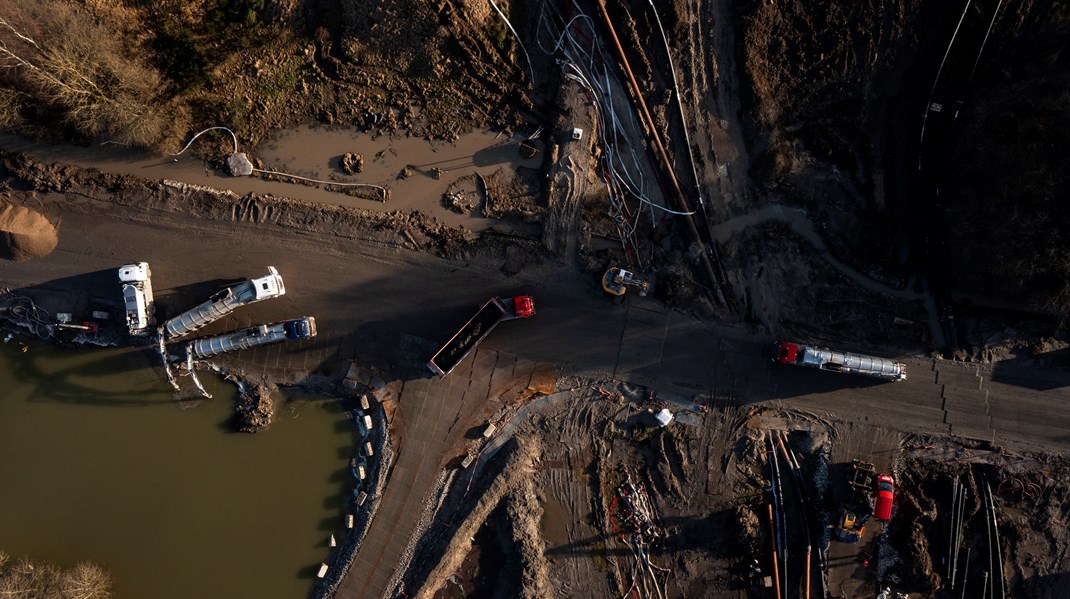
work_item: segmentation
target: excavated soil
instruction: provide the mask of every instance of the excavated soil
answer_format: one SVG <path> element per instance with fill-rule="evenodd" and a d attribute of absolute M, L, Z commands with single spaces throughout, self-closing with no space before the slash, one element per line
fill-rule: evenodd
<path fill-rule="evenodd" d="M 648 401 L 626 386 L 602 395 L 605 385 L 587 388 L 568 405 L 539 412 L 519 432 L 520 447 L 501 460 L 508 462 L 469 481 L 470 471 L 457 471 L 460 490 L 471 484 L 469 496 L 447 501 L 436 515 L 450 530 L 426 536 L 403 580 L 406 588 L 422 588 L 420 596 L 453 597 L 459 592 L 502 597 L 502 584 L 518 585 L 509 597 L 625 596 L 637 589 L 659 587 L 666 597 L 763 597 L 762 578 L 771 574 L 770 489 L 777 486 L 787 513 L 787 561 L 777 564 L 779 573 L 788 572 L 787 597 L 803 596 L 809 559 L 812 596 L 873 596 L 885 587 L 912 597 L 957 597 L 962 579 L 975 597 L 989 568 L 982 485 L 990 483 L 995 500 L 1008 597 L 1058 598 L 1070 540 L 1065 521 L 1070 509 L 1070 463 L 1063 456 L 1009 453 L 1000 449 L 913 436 L 871 426 L 850 426 L 829 416 L 763 408 L 742 409 L 707 398 L 716 411 L 679 412 L 683 419 L 665 428 L 652 427 L 651 412 L 666 404 Z M 832 541 L 832 524 L 842 502 L 852 502 L 846 472 L 852 458 L 868 462 L 897 480 L 895 508 L 890 522 L 869 521 L 859 544 Z M 640 575 L 636 539 L 620 485 L 630 481 L 643 490 L 653 507 L 656 535 L 644 547 L 653 575 Z M 959 559 L 962 565 L 952 575 L 946 534 L 952 517 L 950 495 L 953 478 L 967 486 Z M 483 553 L 510 546 L 505 565 L 486 562 Z M 543 444 L 533 471 L 527 466 L 534 438 Z M 786 451 L 790 447 L 800 467 L 798 480 L 791 473 Z M 775 479 L 770 448 L 780 456 Z"/>

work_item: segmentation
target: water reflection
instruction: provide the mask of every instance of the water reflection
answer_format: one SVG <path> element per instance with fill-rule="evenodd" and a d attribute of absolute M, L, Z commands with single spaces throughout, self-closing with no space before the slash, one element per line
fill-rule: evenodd
<path fill-rule="evenodd" d="M 220 433 L 230 429 L 234 390 L 217 378 L 205 376 L 205 383 L 216 400 L 177 403 L 146 353 L 133 350 L 94 350 L 62 351 L 33 343 L 23 352 L 16 341 L 0 347 L 0 539 L 4 552 L 70 564 L 85 558 L 106 565 L 114 574 L 118 599 L 212 597 L 302 598 L 308 594 L 315 566 L 328 557 L 327 538 L 332 531 L 341 536 L 342 512 L 350 483 L 343 475 L 353 444 L 351 430 L 333 401 L 302 394 L 279 400 L 276 421 L 267 431 L 254 435 Z"/>

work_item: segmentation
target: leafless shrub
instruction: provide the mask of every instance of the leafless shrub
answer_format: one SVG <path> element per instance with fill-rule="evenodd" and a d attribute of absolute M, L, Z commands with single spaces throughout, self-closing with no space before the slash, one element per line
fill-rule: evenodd
<path fill-rule="evenodd" d="M 112 580 L 105 569 L 87 562 L 81 562 L 68 570 L 62 570 L 53 564 L 31 561 L 23 557 L 12 561 L 9 555 L 0 550 L 0 597 L 19 599 L 108 599 L 111 595 Z"/>
<path fill-rule="evenodd" d="M 25 94 L 14 89 L 5 87 L 0 87 L 0 128 L 9 129 L 18 128 L 23 122 L 23 118 L 21 114 L 24 104 L 29 99 Z"/>
<path fill-rule="evenodd" d="M 10 0 L 0 0 L 0 85 L 28 94 L 38 103 L 53 109 L 69 124 L 82 134 L 91 137 L 103 137 L 132 145 L 155 146 L 182 134 L 188 117 L 178 104 L 167 97 L 165 81 L 158 72 L 130 56 L 121 45 L 120 38 L 75 4 L 61 0 L 16 4 Z"/>
<path fill-rule="evenodd" d="M 107 599 L 111 595 L 110 590 L 111 582 L 109 574 L 101 567 L 88 562 L 80 562 L 71 569 L 64 571 L 61 576 L 60 586 L 63 591 L 63 596 L 78 599 Z"/>

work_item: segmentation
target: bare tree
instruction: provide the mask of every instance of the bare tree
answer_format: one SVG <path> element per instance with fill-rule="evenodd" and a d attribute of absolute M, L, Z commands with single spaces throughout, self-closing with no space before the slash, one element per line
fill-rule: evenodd
<path fill-rule="evenodd" d="M 111 578 L 107 571 L 100 567 L 87 562 L 81 562 L 69 570 L 62 570 L 53 564 L 41 562 L 34 562 L 22 557 L 12 562 L 6 553 L 0 551 L 0 597 L 16 599 L 108 599 L 111 595 Z"/>
<path fill-rule="evenodd" d="M 110 595 L 111 579 L 107 571 L 97 565 L 87 562 L 78 562 L 73 568 L 62 573 L 60 585 L 65 599 L 107 599 Z"/>
<path fill-rule="evenodd" d="M 122 45 L 120 37 L 95 20 L 91 15 L 72 3 L 55 0 L 17 6 L 9 0 L 0 2 L 0 83 L 29 95 L 33 100 L 58 112 L 66 122 L 83 134 L 92 137 L 103 136 L 119 142 L 147 146 L 157 145 L 184 131 L 186 118 L 178 104 L 165 95 L 168 87 L 160 73 L 128 55 Z"/>

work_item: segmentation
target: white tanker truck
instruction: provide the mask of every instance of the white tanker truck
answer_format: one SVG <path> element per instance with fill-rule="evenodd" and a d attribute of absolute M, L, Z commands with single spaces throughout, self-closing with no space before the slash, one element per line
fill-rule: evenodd
<path fill-rule="evenodd" d="M 191 333 L 225 316 L 238 307 L 285 295 L 285 288 L 282 277 L 273 266 L 268 266 L 269 274 L 263 277 L 246 281 L 224 289 L 203 303 L 172 318 L 163 324 L 160 331 L 161 336 L 170 341 Z"/>
<path fill-rule="evenodd" d="M 775 342 L 772 358 L 776 363 L 804 366 L 837 372 L 855 373 L 891 381 L 900 381 L 906 379 L 905 366 L 892 360 L 859 354 L 819 348 L 788 342 Z"/>
<path fill-rule="evenodd" d="M 195 359 L 201 359 L 224 353 L 291 340 L 304 340 L 317 336 L 315 317 L 307 316 L 300 318 L 277 323 L 259 325 L 219 335 L 197 339 L 188 343 L 187 350 Z"/>

